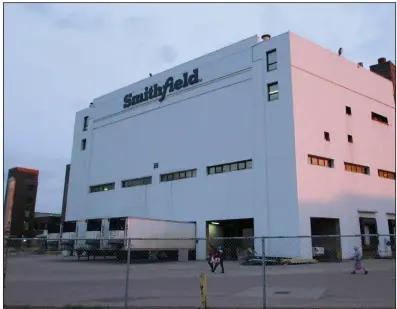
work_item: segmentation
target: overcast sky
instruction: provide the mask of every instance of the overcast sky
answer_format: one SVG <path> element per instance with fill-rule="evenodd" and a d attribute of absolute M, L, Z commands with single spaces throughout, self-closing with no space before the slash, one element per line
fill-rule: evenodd
<path fill-rule="evenodd" d="M 363 61 L 365 67 L 375 63 L 381 55 L 395 62 L 395 4 L 390 4 L 5 4 L 4 13 L 4 70 L 5 124 L 4 161 L 5 174 L 10 167 L 21 166 L 40 170 L 39 188 L 36 211 L 61 212 L 65 167 L 70 161 L 75 112 L 87 107 L 92 99 L 147 77 L 149 72 L 154 74 L 256 34 L 270 33 L 274 36 L 288 31 L 292 31 L 335 52 L 342 46 L 346 58 L 356 62 Z"/>

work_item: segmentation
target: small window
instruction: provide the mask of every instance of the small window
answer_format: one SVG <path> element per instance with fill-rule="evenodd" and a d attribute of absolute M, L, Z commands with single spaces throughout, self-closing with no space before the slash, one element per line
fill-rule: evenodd
<path fill-rule="evenodd" d="M 30 211 L 29 210 L 25 210 L 25 216 L 26 218 L 30 217 Z"/>
<path fill-rule="evenodd" d="M 83 131 L 87 131 L 88 127 L 88 118 L 90 117 L 86 116 L 84 117 L 83 130 Z"/>
<path fill-rule="evenodd" d="M 208 175 L 222 173 L 240 170 L 248 169 L 252 168 L 252 160 L 245 160 L 243 161 L 236 162 L 230 163 L 228 163 L 220 165 L 207 167 L 207 171 Z"/>
<path fill-rule="evenodd" d="M 269 51 L 266 53 L 267 57 L 267 71 L 269 72 L 277 69 L 277 54 L 276 49 Z"/>
<path fill-rule="evenodd" d="M 330 141 L 330 136 L 329 132 L 324 132 L 324 138 L 326 141 Z"/>
<path fill-rule="evenodd" d="M 178 180 L 189 178 L 196 177 L 196 169 L 192 170 L 180 171 L 166 174 L 160 175 L 160 181 L 163 182 L 169 181 Z M 210 171 L 213 172 L 215 171 Z"/>
<path fill-rule="evenodd" d="M 349 143 L 353 143 L 353 139 L 352 135 L 348 135 L 347 138 Z"/>
<path fill-rule="evenodd" d="M 345 171 L 347 171 L 355 173 L 359 173 L 363 174 L 370 175 L 370 168 L 367 166 L 360 165 L 356 164 L 350 163 L 345 162 L 344 164 L 345 168 Z"/>
<path fill-rule="evenodd" d="M 395 176 L 395 172 L 394 172 L 383 170 L 378 169 L 378 176 L 382 178 L 385 178 L 394 180 L 396 179 Z"/>
<path fill-rule="evenodd" d="M 122 187 L 125 188 L 131 187 L 148 185 L 152 183 L 152 177 L 150 176 L 148 177 L 139 178 L 133 179 L 125 180 L 121 182 Z"/>
<path fill-rule="evenodd" d="M 231 169 L 229 170 L 233 171 L 237 171 L 238 169 L 238 164 L 236 163 L 232 163 L 231 165 Z"/>
<path fill-rule="evenodd" d="M 388 120 L 387 117 L 381 115 L 376 113 L 372 112 L 371 116 L 372 120 L 385 124 L 388 124 Z"/>
<path fill-rule="evenodd" d="M 100 184 L 102 185 L 91 186 L 90 189 L 90 193 L 102 192 L 105 191 L 114 190 L 115 187 L 115 183 L 113 182 L 114 183 Z"/>
<path fill-rule="evenodd" d="M 29 230 L 29 222 L 25 221 L 24 222 L 24 230 Z"/>
<path fill-rule="evenodd" d="M 222 166 L 222 172 L 229 172 L 230 170 L 230 164 L 226 164 Z"/>
<path fill-rule="evenodd" d="M 26 199 L 26 203 L 28 204 L 32 204 L 33 202 L 33 198 L 29 197 L 27 198 Z"/>
<path fill-rule="evenodd" d="M 81 149 L 83 152 L 86 148 L 86 139 L 83 139 L 81 142 Z"/>
<path fill-rule="evenodd" d="M 27 190 L 30 191 L 34 191 L 36 187 L 35 185 L 30 184 L 27 186 Z"/>
<path fill-rule="evenodd" d="M 308 163 L 312 165 L 315 165 L 324 167 L 333 168 L 334 166 L 334 160 L 329 158 L 321 157 L 313 155 L 308 155 Z"/>
<path fill-rule="evenodd" d="M 268 84 L 268 101 L 271 101 L 279 99 L 279 95 L 278 82 L 276 82 L 274 83 Z"/>
<path fill-rule="evenodd" d="M 346 113 L 347 115 L 351 115 L 352 114 L 351 107 L 347 106 L 346 107 Z"/>

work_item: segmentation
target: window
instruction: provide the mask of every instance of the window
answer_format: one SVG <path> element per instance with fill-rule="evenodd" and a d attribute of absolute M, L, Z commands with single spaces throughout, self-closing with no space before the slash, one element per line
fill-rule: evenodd
<path fill-rule="evenodd" d="M 26 203 L 28 204 L 32 204 L 33 202 L 33 198 L 32 197 L 28 197 L 27 199 L 26 197 Z"/>
<path fill-rule="evenodd" d="M 115 186 L 115 185 L 114 181 L 113 183 L 102 184 L 100 185 L 90 186 L 90 193 L 101 192 L 103 191 L 114 190 Z"/>
<path fill-rule="evenodd" d="M 207 174 L 209 175 L 234 171 L 247 169 L 251 169 L 252 167 L 252 160 L 245 160 L 243 161 L 242 161 L 212 166 L 207 167 Z"/>
<path fill-rule="evenodd" d="M 83 131 L 87 131 L 88 127 L 88 118 L 90 117 L 86 116 L 84 118 Z"/>
<path fill-rule="evenodd" d="M 334 160 L 329 158 L 321 157 L 313 155 L 308 155 L 308 160 L 309 164 L 314 165 L 326 167 L 331 168 L 335 167 L 334 166 Z"/>
<path fill-rule="evenodd" d="M 29 222 L 25 221 L 24 222 L 24 230 L 29 230 Z"/>
<path fill-rule="evenodd" d="M 150 176 L 146 177 L 139 178 L 126 180 L 122 181 L 121 184 L 123 188 L 131 187 L 148 185 L 152 183 L 152 177 Z"/>
<path fill-rule="evenodd" d="M 277 69 L 277 54 L 276 49 L 269 51 L 266 53 L 267 57 L 267 72 L 272 71 Z"/>
<path fill-rule="evenodd" d="M 330 141 L 330 136 L 329 132 L 324 132 L 324 138 L 326 141 Z"/>
<path fill-rule="evenodd" d="M 81 142 L 81 150 L 83 150 L 83 152 L 86 148 L 86 139 L 83 139 Z"/>
<path fill-rule="evenodd" d="M 278 82 L 276 82 L 274 83 L 268 84 L 268 101 L 270 101 L 277 100 L 279 97 Z"/>
<path fill-rule="evenodd" d="M 36 186 L 31 184 L 30 183 L 27 187 L 27 190 L 30 191 L 34 191 L 34 190 Z"/>
<path fill-rule="evenodd" d="M 30 217 L 30 211 L 29 210 L 25 210 L 25 216 L 26 218 Z"/>
<path fill-rule="evenodd" d="M 349 143 L 353 143 L 353 139 L 352 135 L 347 135 L 348 141 Z"/>
<path fill-rule="evenodd" d="M 160 181 L 163 182 L 177 180 L 196 177 L 197 171 L 197 169 L 192 169 L 190 170 L 178 171 L 176 172 L 164 174 L 160 175 Z"/>
<path fill-rule="evenodd" d="M 395 180 L 395 172 L 388 171 L 384 170 L 378 169 L 378 176 L 382 178 L 392 179 Z"/>
<path fill-rule="evenodd" d="M 351 115 L 352 114 L 351 109 L 351 107 L 347 106 L 346 107 L 346 113 L 347 115 Z"/>
<path fill-rule="evenodd" d="M 381 115 L 376 113 L 372 112 L 371 116 L 372 120 L 383 123 L 384 124 L 388 124 L 388 121 L 387 117 Z"/>
<path fill-rule="evenodd" d="M 359 173 L 368 175 L 370 174 L 370 170 L 369 167 L 361 165 L 350 163 L 345 162 L 344 164 L 345 168 L 345 171 L 347 171 L 355 173 Z"/>

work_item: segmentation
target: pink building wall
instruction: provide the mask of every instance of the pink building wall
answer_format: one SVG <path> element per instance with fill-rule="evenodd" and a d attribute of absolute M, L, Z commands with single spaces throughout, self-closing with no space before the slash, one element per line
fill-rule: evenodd
<path fill-rule="evenodd" d="M 382 234 L 389 234 L 386 213 L 395 213 L 395 181 L 378 177 L 378 168 L 395 172 L 395 105 L 391 82 L 339 56 L 292 33 L 290 37 L 291 47 L 291 64 L 296 152 L 298 197 L 300 211 L 301 235 L 310 235 L 310 217 L 326 217 L 339 218 L 341 235 L 360 234 L 358 211 L 367 211 L 376 212 L 378 232 Z M 308 154 L 335 159 L 335 168 L 327 168 L 308 164 Z M 349 162 L 370 167 L 370 175 L 348 172 L 344 170 L 344 162 Z M 375 112 L 388 118 L 389 125 L 376 122 L 371 119 L 371 112 Z M 324 140 L 324 131 L 330 132 L 330 141 Z M 350 116 L 345 113 L 345 106 L 350 106 L 352 111 Z M 353 143 L 349 143 L 347 139 L 348 134 L 353 136 Z M 345 247 L 353 244 L 344 242 Z"/>

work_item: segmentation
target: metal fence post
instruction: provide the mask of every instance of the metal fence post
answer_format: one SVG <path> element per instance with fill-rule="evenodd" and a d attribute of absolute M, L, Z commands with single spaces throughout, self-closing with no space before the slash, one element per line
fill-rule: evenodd
<path fill-rule="evenodd" d="M 262 298 L 263 296 L 262 305 L 262 309 L 266 309 L 266 262 L 265 243 L 265 237 L 262 237 L 262 275 L 263 293 Z"/>
<path fill-rule="evenodd" d="M 130 247 L 131 241 L 129 238 L 127 241 L 127 257 L 126 270 L 126 274 L 125 291 L 124 302 L 124 306 L 126 309 L 128 305 L 129 289 L 129 280 L 130 262 Z"/>

